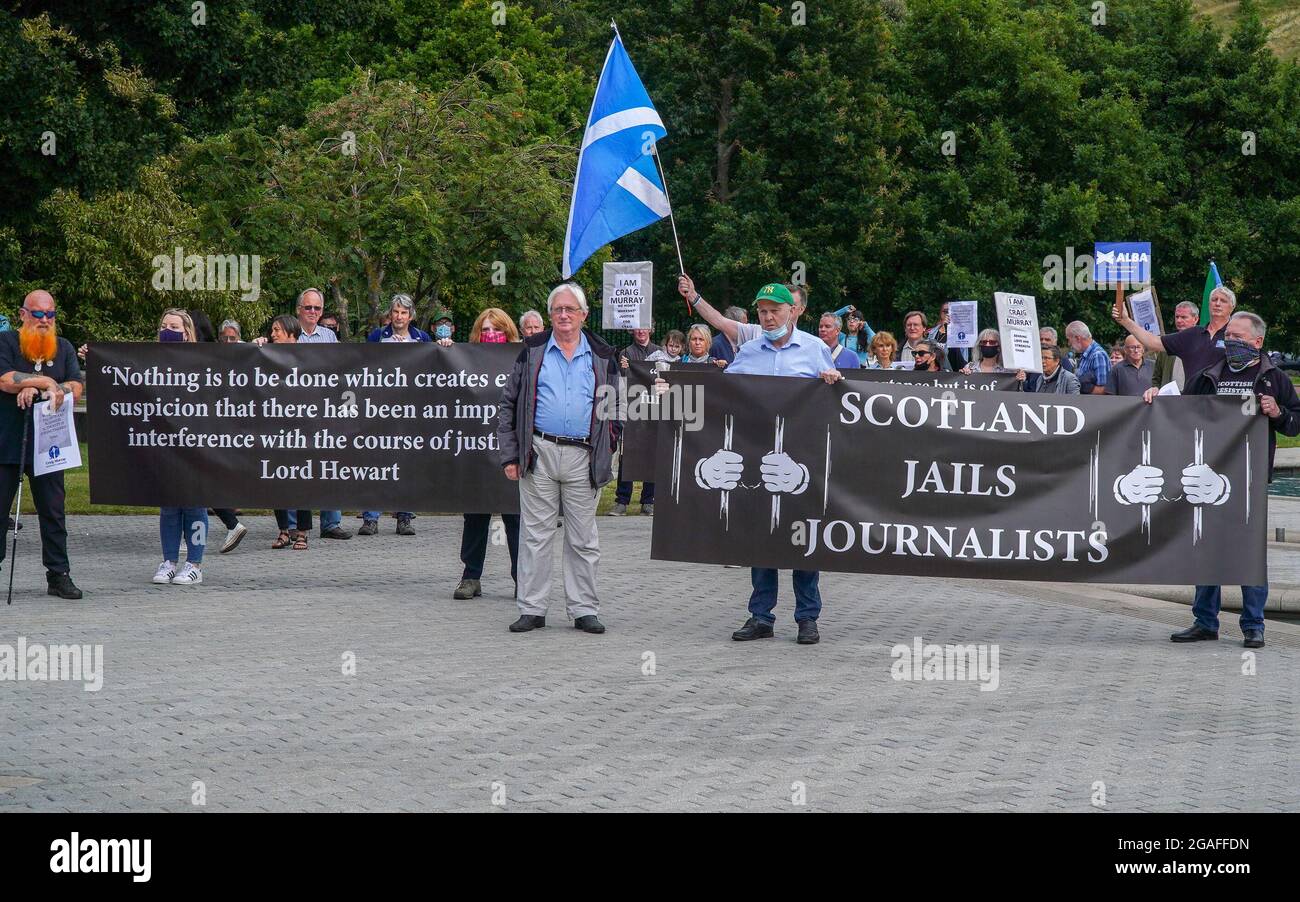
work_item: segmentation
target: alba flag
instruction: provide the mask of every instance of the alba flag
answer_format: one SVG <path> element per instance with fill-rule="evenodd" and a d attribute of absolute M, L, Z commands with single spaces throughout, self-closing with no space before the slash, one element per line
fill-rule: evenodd
<path fill-rule="evenodd" d="M 563 257 L 563 276 L 568 280 L 595 251 L 612 241 L 670 215 L 669 203 L 653 157 L 653 143 L 666 135 L 666 131 L 617 33 L 609 49 L 594 97 L 579 156 Z"/>

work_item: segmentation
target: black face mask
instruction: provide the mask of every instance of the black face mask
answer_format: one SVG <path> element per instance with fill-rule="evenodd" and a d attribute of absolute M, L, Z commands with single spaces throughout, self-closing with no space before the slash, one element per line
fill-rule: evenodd
<path fill-rule="evenodd" d="M 914 370 L 930 370 L 930 362 L 929 358 L 924 360 L 914 360 Z"/>
<path fill-rule="evenodd" d="M 981 346 L 980 349 L 981 356 L 986 359 L 991 359 L 998 356 L 1000 349 L 998 346 Z"/>

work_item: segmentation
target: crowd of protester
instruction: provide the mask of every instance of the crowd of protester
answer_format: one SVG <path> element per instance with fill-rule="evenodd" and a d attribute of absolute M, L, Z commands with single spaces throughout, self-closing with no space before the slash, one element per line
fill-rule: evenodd
<path fill-rule="evenodd" d="M 585 326 L 589 310 L 582 289 L 570 282 L 556 288 L 547 300 L 547 318 L 531 309 L 516 322 L 500 307 L 481 310 L 467 334 L 469 343 L 524 343 L 501 400 L 502 463 L 508 478 L 520 481 L 521 514 L 501 514 L 521 618 L 510 629 L 522 633 L 545 625 L 552 542 L 563 529 L 567 609 L 579 630 L 601 633 L 594 570 L 599 553 L 595 524 L 596 502 L 604 482 L 617 479 L 612 515 L 625 515 L 635 488 L 612 463 L 622 424 L 602 422 L 591 400 L 553 389 L 576 372 L 595 388 L 626 375 L 631 362 L 715 366 L 729 373 L 763 373 L 838 381 L 843 370 L 862 368 L 1014 375 L 1018 392 L 1142 397 L 1149 404 L 1161 393 L 1254 395 L 1270 424 L 1270 473 L 1276 434 L 1300 435 L 1300 402 L 1290 381 L 1263 349 L 1267 325 L 1256 314 L 1236 311 L 1237 296 L 1225 285 L 1212 290 L 1204 327 L 1195 303 L 1177 304 L 1172 332 L 1154 335 L 1135 322 L 1118 301 L 1111 318 L 1128 334 L 1106 352 L 1083 320 L 1064 327 L 1065 348 L 1053 326 L 1040 329 L 1041 373 L 1005 367 L 997 328 L 980 330 L 972 349 L 949 346 L 949 304 L 941 304 L 933 327 L 924 311 L 910 310 L 900 320 L 902 343 L 889 331 L 875 331 L 861 312 L 851 305 L 820 313 L 813 333 L 799 328 L 808 304 L 807 286 L 771 283 L 755 297 L 756 324 L 743 307 L 713 308 L 684 274 L 677 288 L 701 322 L 666 330 L 656 343 L 652 328 L 631 330 L 627 346 L 617 350 Z M 55 299 L 36 290 L 24 299 L 17 332 L 0 322 L 0 426 L 5 448 L 0 460 L 0 500 L 10 507 L 21 475 L 17 450 L 26 419 L 22 412 L 43 395 L 60 404 L 84 391 L 76 351 L 55 331 Z M 152 580 L 157 584 L 200 585 L 210 510 L 200 507 L 161 507 L 158 517 L 162 559 Z M 32 478 L 50 594 L 79 599 L 67 559 L 62 472 Z M 339 343 L 339 318 L 325 311 L 324 292 L 310 287 L 299 293 L 295 313 L 276 316 L 252 344 Z M 427 342 L 446 347 L 456 342 L 454 315 L 441 307 L 431 315 L 432 333 L 417 328 L 415 301 L 399 292 L 364 340 L 375 343 Z M 244 342 L 242 324 L 226 319 L 217 329 L 201 311 L 171 308 L 158 320 L 158 342 Z M 462 577 L 453 597 L 468 600 L 482 594 L 481 580 L 493 514 L 466 514 L 461 540 Z M 776 570 L 754 569 L 749 619 L 732 638 L 744 640 L 771 637 L 777 593 Z M 794 572 L 799 643 L 815 644 L 821 602 L 816 571 Z M 1181 642 L 1217 639 L 1220 588 L 1197 586 L 1193 626 L 1170 637 Z M 312 510 L 275 510 L 278 532 L 270 548 L 308 550 Z M 1262 646 L 1266 586 L 1244 587 L 1241 624 L 1248 648 Z M 249 532 L 234 510 L 211 510 L 227 529 L 220 553 L 232 552 Z M 319 511 L 321 538 L 351 540 L 338 510 Z M 381 511 L 362 511 L 358 536 L 376 535 Z M 396 511 L 396 535 L 412 537 L 414 512 Z M 640 513 L 654 515 L 654 483 L 642 483 Z M 6 515 L 0 535 L 0 562 L 4 557 L 3 533 L 12 527 Z M 517 405 L 521 392 L 529 392 L 536 404 Z"/>

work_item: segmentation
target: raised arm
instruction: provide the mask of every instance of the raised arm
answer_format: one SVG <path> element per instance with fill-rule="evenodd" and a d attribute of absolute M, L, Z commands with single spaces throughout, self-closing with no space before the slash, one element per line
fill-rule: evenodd
<path fill-rule="evenodd" d="M 686 275 L 680 275 L 678 283 L 679 293 L 686 299 L 705 321 L 709 325 L 726 336 L 728 340 L 734 345 L 738 343 L 738 323 L 726 317 L 707 302 L 697 293 L 692 279 Z"/>
<path fill-rule="evenodd" d="M 1112 311 L 1112 319 L 1137 338 L 1146 350 L 1156 353 L 1165 353 L 1166 349 L 1161 337 L 1150 332 L 1137 323 L 1128 314 L 1122 295 L 1117 298 Z"/>

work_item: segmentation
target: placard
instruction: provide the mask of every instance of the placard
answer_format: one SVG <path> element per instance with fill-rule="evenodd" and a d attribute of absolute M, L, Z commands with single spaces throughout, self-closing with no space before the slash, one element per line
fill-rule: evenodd
<path fill-rule="evenodd" d="M 602 327 L 608 329 L 634 329 L 651 328 L 652 319 L 653 265 L 651 261 L 606 263 L 603 270 L 602 315 Z"/>
<path fill-rule="evenodd" d="M 1028 372 L 1042 372 L 1041 346 L 1035 298 L 1031 296 L 1005 292 L 996 292 L 994 296 L 1001 344 L 1002 366 L 1012 370 L 1024 370 Z"/>
<path fill-rule="evenodd" d="M 1147 242 L 1099 242 L 1094 244 L 1094 281 L 1099 285 L 1113 285 L 1119 283 L 1130 285 L 1146 284 L 1151 281 L 1151 244 Z"/>
<path fill-rule="evenodd" d="M 1153 288 L 1149 287 L 1128 297 L 1128 302 L 1133 320 L 1144 329 L 1156 335 L 1163 334 L 1157 303 Z"/>
<path fill-rule="evenodd" d="M 977 305 L 976 301 L 953 301 L 948 304 L 949 319 L 946 348 L 974 348 L 978 334 Z"/>
<path fill-rule="evenodd" d="M 36 477 L 59 471 L 80 467 L 82 463 L 75 426 L 73 396 L 68 392 L 62 405 L 57 411 L 53 409 L 53 402 L 48 400 L 35 406 L 33 410 L 34 445 L 33 472 Z"/>

